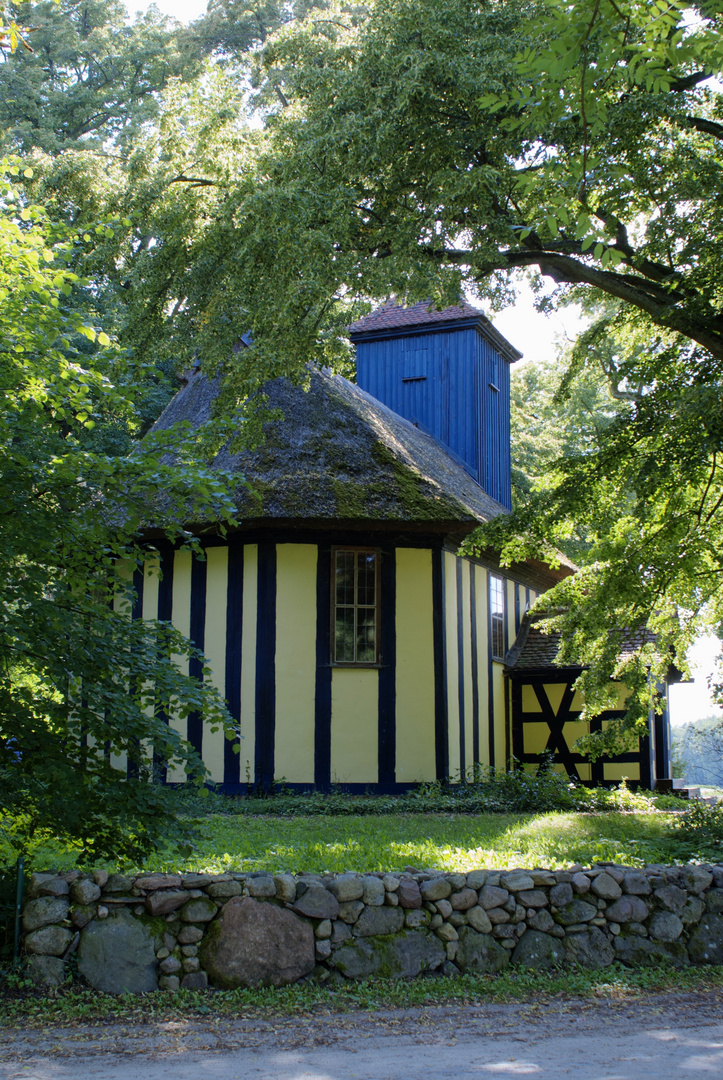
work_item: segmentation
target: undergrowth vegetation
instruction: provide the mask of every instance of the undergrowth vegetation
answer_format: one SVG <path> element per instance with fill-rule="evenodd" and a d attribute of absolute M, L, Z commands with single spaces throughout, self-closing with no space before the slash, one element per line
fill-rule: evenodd
<path fill-rule="evenodd" d="M 281 817 L 363 815 L 450 813 L 478 814 L 543 812 L 574 810 L 586 812 L 618 811 L 645 812 L 680 809 L 685 805 L 678 796 L 631 791 L 624 782 L 615 788 L 589 788 L 571 782 L 566 774 L 548 769 L 532 774 L 519 769 L 511 772 L 478 769 L 461 783 L 425 783 L 398 795 L 350 795 L 337 785 L 328 792 L 314 791 L 300 792 L 290 790 L 281 779 L 266 791 L 253 791 L 242 797 L 229 797 L 209 788 L 199 794 L 198 789 L 190 786 L 177 792 L 180 807 L 189 813 L 216 813 L 247 816 L 261 814 Z"/>
<path fill-rule="evenodd" d="M 322 1013 L 444 1005 L 462 1005 L 589 998 L 616 1001 L 633 1000 L 649 992 L 720 991 L 723 987 L 723 967 L 679 969 L 665 963 L 632 970 L 616 963 L 606 969 L 537 971 L 514 968 L 492 975 L 463 975 L 453 978 L 430 975 L 407 981 L 373 979 L 329 987 L 311 983 L 300 983 L 278 988 L 192 991 L 186 990 L 141 996 L 110 996 L 97 991 L 66 987 L 51 992 L 34 990 L 21 976 L 11 985 L 0 983 L 0 1028 L 19 1024 L 39 1028 L 52 1023 L 69 1024 L 97 1021 L 136 1023 L 185 1021 L 205 1017 L 237 1019 L 312 1016 Z"/>

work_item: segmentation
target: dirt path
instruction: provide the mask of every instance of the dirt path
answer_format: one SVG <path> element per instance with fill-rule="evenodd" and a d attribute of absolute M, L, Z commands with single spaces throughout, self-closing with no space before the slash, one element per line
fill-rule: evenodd
<path fill-rule="evenodd" d="M 121 1023 L 25 1030 L 0 1028 L 0 1076 L 5 1080 L 75 1080 L 79 1076 L 102 1080 L 298 1080 L 383 1080 L 411 1076 L 432 1080 L 454 1080 L 454 1076 L 530 1076 L 544 1080 L 560 1077 L 590 1080 L 655 1080 L 723 1077 L 723 994 L 714 992 L 651 995 L 643 999 L 605 999 L 465 1007 L 428 1007 L 380 1012 L 330 1013 L 308 1018 L 230 1018 L 149 1022 L 136 1027 Z"/>

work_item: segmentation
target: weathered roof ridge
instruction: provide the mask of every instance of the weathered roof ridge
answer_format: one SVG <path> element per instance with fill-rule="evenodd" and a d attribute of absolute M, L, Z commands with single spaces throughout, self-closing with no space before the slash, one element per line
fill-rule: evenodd
<path fill-rule="evenodd" d="M 375 522 L 425 525 L 438 530 L 464 533 L 508 510 L 488 495 L 441 443 L 341 376 L 314 368 L 308 391 L 281 377 L 262 387 L 270 408 L 280 410 L 284 419 L 266 422 L 266 443 L 254 450 L 233 453 L 225 446 L 214 459 L 213 466 L 243 475 L 250 486 L 240 485 L 235 496 L 239 516 L 245 520 L 358 521 L 368 527 Z M 160 431 L 182 421 L 198 429 L 211 415 L 220 381 L 194 372 L 153 427 Z"/>
<path fill-rule="evenodd" d="M 537 624 L 547 617 L 545 614 L 526 611 L 524 615 L 515 641 L 505 656 L 505 673 L 510 674 L 547 670 L 584 670 L 586 665 L 573 663 L 562 665 L 557 663 L 557 655 L 561 639 L 561 632 L 557 630 L 544 631 Z M 633 631 L 627 631 L 620 647 L 619 657 L 621 660 L 631 656 L 644 645 L 654 643 L 658 637 L 653 631 L 641 627 Z"/>
<path fill-rule="evenodd" d="M 430 328 L 475 320 L 479 328 L 498 348 L 511 361 L 520 359 L 522 355 L 495 327 L 482 310 L 462 299 L 459 304 L 440 310 L 435 309 L 430 300 L 423 300 L 409 307 L 405 307 L 392 298 L 374 311 L 351 324 L 347 329 L 352 342 L 363 335 L 371 333 L 393 333 L 400 330 L 418 328 Z"/>

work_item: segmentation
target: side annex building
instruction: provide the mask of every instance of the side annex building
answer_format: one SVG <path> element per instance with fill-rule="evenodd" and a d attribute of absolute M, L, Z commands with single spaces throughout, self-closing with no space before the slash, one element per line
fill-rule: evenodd
<path fill-rule="evenodd" d="M 438 313 L 422 303 L 406 309 L 391 302 L 349 328 L 357 353 L 357 384 L 323 370 L 312 370 L 308 389 L 278 378 L 264 387 L 270 403 L 284 418 L 267 423 L 265 444 L 239 455 L 222 449 L 214 464 L 246 477 L 236 494 L 238 527 L 222 537 L 213 522 L 194 526 L 206 558 L 158 540 L 159 565 L 136 574 L 133 616 L 171 621 L 210 659 L 213 681 L 225 698 L 238 730 L 238 753 L 221 732 L 211 733 L 193 715 L 183 722 L 183 732 L 202 757 L 214 782 L 231 795 L 283 780 L 289 787 L 394 792 L 424 781 L 459 779 L 477 766 L 507 769 L 514 757 L 530 768 L 546 754 L 578 779 L 653 783 L 658 769 L 646 739 L 626 760 L 609 759 L 592 766 L 569 750 L 583 727 L 575 718 L 574 692 L 539 694 L 521 676 L 520 649 L 510 651 L 521 631 L 530 637 L 526 612 L 538 594 L 575 569 L 564 561 L 557 569 L 533 560 L 502 569 L 493 550 L 474 558 L 456 554 L 462 541 L 476 526 L 510 509 L 509 368 L 520 355 L 477 309 L 465 303 Z M 159 430 L 183 420 L 197 428 L 209 417 L 218 386 L 199 372 L 192 373 L 156 423 Z M 546 669 L 535 671 L 536 686 L 560 683 L 548 653 Z"/>

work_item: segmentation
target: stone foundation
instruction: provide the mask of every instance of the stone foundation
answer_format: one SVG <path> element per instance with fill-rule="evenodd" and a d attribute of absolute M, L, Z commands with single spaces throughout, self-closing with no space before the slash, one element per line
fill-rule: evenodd
<path fill-rule="evenodd" d="M 106 871 L 34 874 L 30 880 L 23 914 L 24 944 L 30 971 L 38 982 L 56 986 L 74 973 L 94 988 L 111 993 L 144 993 L 156 989 L 279 986 L 303 979 L 342 981 L 369 977 L 406 978 L 430 971 L 444 975 L 496 972 L 511 964 L 535 969 L 574 964 L 589 968 L 606 966 L 617 960 L 634 967 L 660 957 L 678 964 L 723 964 L 723 866 L 648 867 L 637 869 L 599 863 L 589 869 L 444 872 L 409 868 L 404 873 L 299 875 L 261 873 L 108 875 Z"/>

